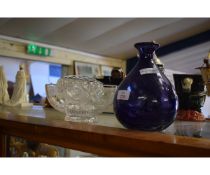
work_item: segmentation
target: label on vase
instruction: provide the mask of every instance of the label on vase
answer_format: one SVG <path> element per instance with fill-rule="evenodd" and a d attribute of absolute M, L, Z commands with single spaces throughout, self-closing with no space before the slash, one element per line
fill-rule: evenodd
<path fill-rule="evenodd" d="M 154 74 L 158 73 L 158 72 L 157 68 L 147 68 L 143 69 L 139 70 L 139 71 L 141 75 L 150 74 Z"/>
<path fill-rule="evenodd" d="M 119 90 L 117 96 L 117 100 L 128 100 L 130 95 L 130 91 L 124 90 Z"/>

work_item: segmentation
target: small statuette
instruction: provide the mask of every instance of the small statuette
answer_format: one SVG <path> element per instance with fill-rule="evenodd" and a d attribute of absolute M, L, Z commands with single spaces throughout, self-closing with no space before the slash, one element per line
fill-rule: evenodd
<path fill-rule="evenodd" d="M 27 107 L 32 106 L 32 103 L 28 103 L 27 91 L 26 86 L 26 77 L 23 64 L 22 66 L 21 64 L 19 67 L 19 70 L 16 75 L 16 81 L 14 87 L 13 93 L 11 99 L 9 99 L 8 90 L 7 92 L 7 87 L 8 87 L 6 78 L 4 74 L 2 66 L 0 66 L 0 104 L 2 104 L 8 106 L 16 106 Z"/>
<path fill-rule="evenodd" d="M 4 104 L 8 102 L 9 100 L 9 95 L 7 90 L 8 86 L 5 74 L 3 70 L 3 66 L 0 65 L 0 104 Z"/>

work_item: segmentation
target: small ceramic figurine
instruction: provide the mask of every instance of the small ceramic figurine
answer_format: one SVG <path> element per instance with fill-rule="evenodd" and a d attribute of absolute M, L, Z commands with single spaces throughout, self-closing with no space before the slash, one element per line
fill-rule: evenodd
<path fill-rule="evenodd" d="M 23 68 L 23 65 L 20 65 L 19 70 L 16 75 L 16 81 L 14 87 L 13 93 L 11 99 L 9 99 L 9 97 L 7 87 L 8 87 L 6 78 L 3 71 L 3 69 L 0 65 L 0 104 L 8 106 L 22 106 L 20 107 L 28 106 L 32 106 L 32 104 L 30 103 L 28 103 L 27 93 L 26 84 L 26 79 L 25 72 Z"/>
<path fill-rule="evenodd" d="M 5 74 L 4 73 L 3 68 L 0 64 L 0 104 L 3 104 L 9 101 L 9 95 L 7 90 L 8 86 Z"/>
<path fill-rule="evenodd" d="M 23 65 L 20 65 L 19 68 L 19 70 L 16 75 L 16 81 L 14 87 L 14 89 L 10 102 L 7 104 L 11 106 L 16 106 L 22 103 L 27 103 L 27 99 L 26 84 L 26 79 L 25 72 L 23 68 Z"/>
<path fill-rule="evenodd" d="M 177 120 L 192 121 L 203 121 L 205 120 L 205 116 L 201 113 L 201 108 L 204 104 L 206 96 L 204 86 L 201 75 L 197 74 L 173 74 L 174 78 L 176 91 L 179 99 L 179 109 L 176 118 Z"/>
<path fill-rule="evenodd" d="M 207 95 L 210 96 L 210 53 L 209 51 L 208 57 L 204 59 L 204 64 L 203 66 L 198 69 L 200 69 L 203 80 L 206 86 L 207 91 Z"/>

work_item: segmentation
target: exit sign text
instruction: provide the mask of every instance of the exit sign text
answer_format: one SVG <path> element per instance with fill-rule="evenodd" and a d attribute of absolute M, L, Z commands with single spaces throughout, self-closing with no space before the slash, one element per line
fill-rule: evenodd
<path fill-rule="evenodd" d="M 51 54 L 51 49 L 49 48 L 47 48 L 35 45 L 36 44 L 28 44 L 27 47 L 27 53 L 30 54 L 40 56 L 50 56 Z"/>

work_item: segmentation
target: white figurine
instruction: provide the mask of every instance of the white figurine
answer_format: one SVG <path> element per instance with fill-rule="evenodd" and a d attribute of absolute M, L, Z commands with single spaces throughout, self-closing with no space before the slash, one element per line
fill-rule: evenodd
<path fill-rule="evenodd" d="M 11 98 L 10 103 L 7 104 L 10 106 L 16 106 L 22 103 L 26 103 L 27 102 L 27 98 L 26 83 L 26 79 L 25 72 L 23 68 L 23 65 L 20 65 L 19 68 L 19 70 L 16 75 L 16 81 L 14 87 L 13 93 Z"/>
<path fill-rule="evenodd" d="M 8 90 L 7 91 L 8 86 L 5 74 L 4 73 L 3 68 L 0 64 L 0 104 L 4 104 L 8 102 L 9 101 L 9 97 Z"/>
<path fill-rule="evenodd" d="M 2 69 L 2 74 L 0 69 L 0 80 L 1 85 L 0 86 L 2 86 L 2 93 L 0 93 L 0 98 L 2 99 L 0 102 L 2 101 L 2 103 L 0 103 L 1 104 L 9 106 L 15 106 L 28 107 L 33 105 L 30 103 L 28 103 L 27 93 L 26 84 L 26 79 L 25 72 L 23 68 L 23 65 L 20 65 L 19 68 L 19 70 L 16 75 L 16 81 L 14 87 L 13 93 L 11 99 L 9 99 L 9 97 L 7 89 L 7 81 L 4 75 L 3 71 Z M 1 83 L 1 82 L 5 82 L 3 83 Z"/>

